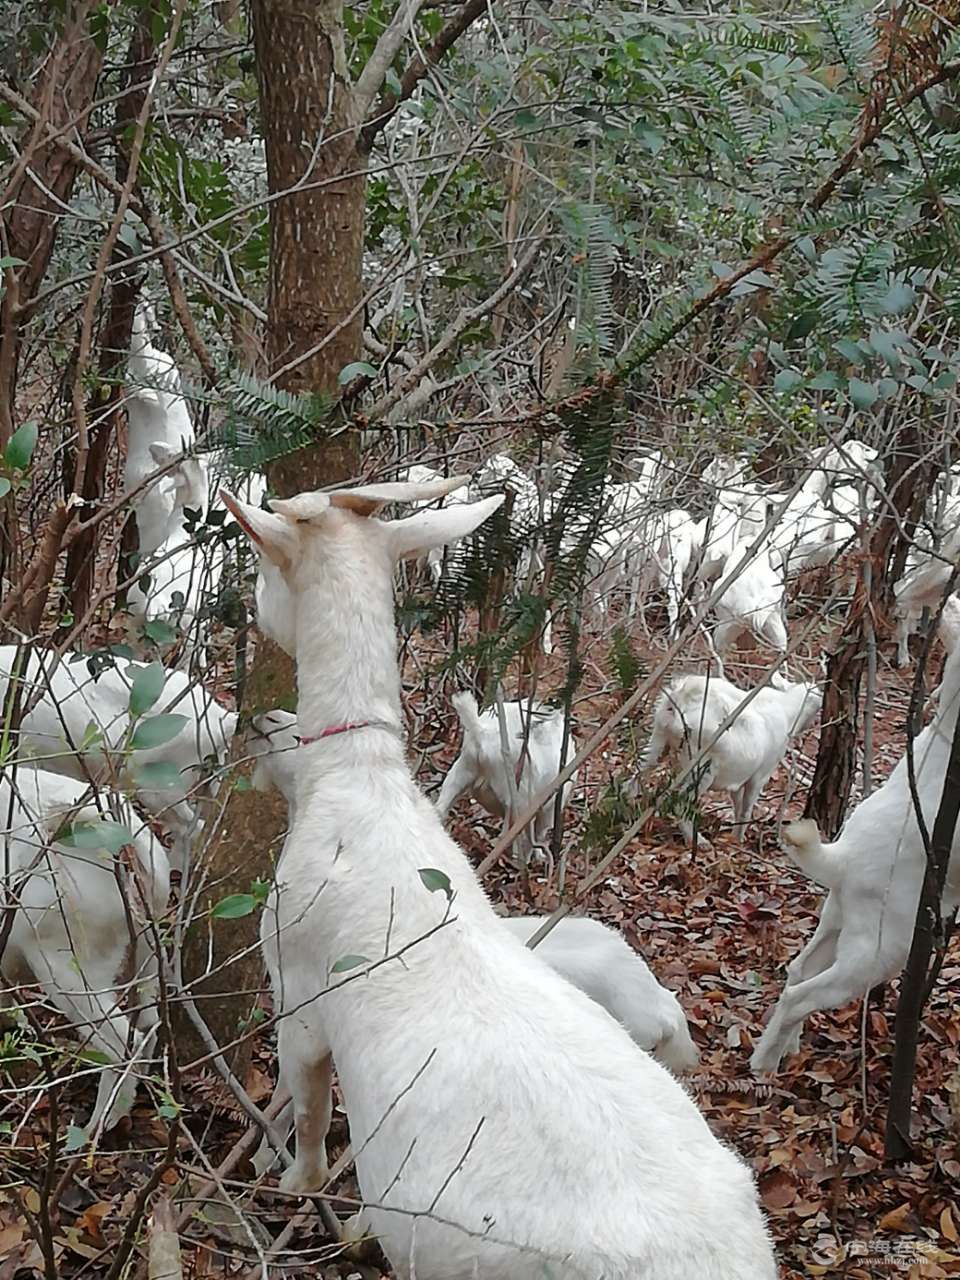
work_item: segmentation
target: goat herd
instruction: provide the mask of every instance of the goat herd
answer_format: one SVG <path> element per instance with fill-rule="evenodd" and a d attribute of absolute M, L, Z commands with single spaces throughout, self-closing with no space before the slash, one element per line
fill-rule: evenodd
<path fill-rule="evenodd" d="M 507 820 L 530 807 L 578 749 L 561 712 L 520 700 L 481 713 L 471 693 L 454 697 L 465 741 L 434 806 L 423 796 L 406 762 L 392 590 L 398 562 L 425 560 L 436 579 L 449 569 L 448 547 L 470 536 L 514 492 L 510 521 L 542 528 L 545 503 L 557 500 L 566 477 L 546 492 L 502 454 L 482 466 L 477 489 L 417 466 L 402 481 L 271 500 L 219 496 L 261 559 L 256 589 L 259 628 L 296 659 L 298 714 L 276 709 L 253 718 L 246 745 L 256 787 L 278 786 L 289 804 L 289 829 L 260 921 L 277 1022 L 280 1094 L 290 1095 L 295 1155 L 281 1126 L 266 1134 L 256 1167 L 282 1162 L 281 1190 L 309 1194 L 327 1185 L 332 1066 L 342 1091 L 363 1206 L 358 1229 L 376 1236 L 397 1275 L 425 1280 L 641 1280 L 773 1280 L 776 1265 L 749 1168 L 714 1136 L 677 1078 L 699 1058 L 680 1005 L 615 931 L 587 918 L 562 918 L 533 951 L 526 946 L 543 918 L 501 919 L 442 820 L 464 791 Z M 4 732 L 5 911 L 12 919 L 1 961 L 7 985 L 34 984 L 105 1063 L 86 1136 L 92 1142 L 130 1110 L 138 1078 L 155 1068 L 161 947 L 151 926 L 167 911 L 171 868 L 188 873 L 211 771 L 224 763 L 238 720 L 183 671 L 130 660 L 89 672 L 87 659 L 28 645 L 0 648 Z M 717 460 L 708 471 L 718 500 L 701 520 L 657 500 L 659 454 L 633 460 L 637 479 L 609 486 L 609 522 L 594 546 L 593 607 L 603 617 L 620 591 L 632 617 L 655 586 L 664 594 L 670 628 L 711 586 L 715 652 L 725 654 L 744 632 L 786 656 L 785 581 L 799 569 L 834 560 L 850 542 L 880 490 L 873 451 L 855 441 L 819 453 L 816 469 L 786 495 L 761 494 L 738 461 Z M 784 832 L 786 854 L 827 892 L 815 935 L 788 969 L 786 986 L 751 1060 L 755 1073 L 772 1071 L 797 1044 L 806 1015 L 848 1002 L 901 970 L 910 943 L 925 859 L 904 761 L 857 807 L 838 842 L 823 845 L 814 823 L 792 823 Z M 207 509 L 209 484 L 174 365 L 150 343 L 148 315 L 135 323 L 126 477 L 149 577 L 137 586 L 130 607 L 143 620 L 198 612 L 188 511 Z M 763 687 L 745 692 L 720 676 L 680 675 L 660 695 L 644 766 L 676 753 L 695 797 L 713 787 L 729 792 L 741 828 L 790 744 L 820 713 L 819 687 L 773 674 Z M 948 597 L 938 622 L 947 660 L 932 719 L 913 744 L 916 790 L 929 829 L 938 803 L 960 700 L 960 601 Z M 897 591 L 902 647 L 925 607 L 937 606 L 951 573 L 950 488 L 936 506 L 947 537 L 919 551 Z M 544 549 L 531 534 L 516 572 L 531 583 L 544 571 Z M 960 905 L 960 858 L 948 873 L 944 909 Z M 130 804 L 167 829 L 168 851 Z M 387 520 L 377 514 L 396 503 L 414 507 L 408 518 Z M 539 811 L 531 837 L 545 841 L 547 812 Z"/>

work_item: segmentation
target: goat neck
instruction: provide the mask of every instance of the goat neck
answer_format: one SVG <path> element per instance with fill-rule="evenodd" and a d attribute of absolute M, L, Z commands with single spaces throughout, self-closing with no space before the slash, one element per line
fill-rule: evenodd
<path fill-rule="evenodd" d="M 364 720 L 400 727 L 401 721 L 400 682 L 396 659 L 392 567 L 384 556 L 358 556 L 358 548 L 353 548 L 349 557 L 328 556 L 309 582 L 305 582 L 298 602 L 296 622 L 296 648 L 299 732 L 303 738 L 318 738 L 333 725 Z M 361 734 L 349 734 L 332 739 L 348 750 L 369 750 L 370 735 L 376 733 L 384 748 L 403 755 L 396 736 L 372 725 Z"/>

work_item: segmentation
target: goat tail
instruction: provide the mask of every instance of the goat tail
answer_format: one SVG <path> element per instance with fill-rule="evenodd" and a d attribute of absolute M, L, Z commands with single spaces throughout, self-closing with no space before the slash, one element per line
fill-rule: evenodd
<path fill-rule="evenodd" d="M 468 691 L 461 691 L 453 695 L 451 701 L 461 723 L 465 734 L 477 738 L 481 733 L 480 715 L 477 702 L 473 694 Z"/>
<path fill-rule="evenodd" d="M 840 881 L 841 864 L 833 852 L 834 846 L 826 846 L 822 843 L 817 824 L 808 819 L 791 823 L 782 832 L 781 841 L 786 852 L 805 874 L 818 883 L 829 889 L 834 887 Z"/>

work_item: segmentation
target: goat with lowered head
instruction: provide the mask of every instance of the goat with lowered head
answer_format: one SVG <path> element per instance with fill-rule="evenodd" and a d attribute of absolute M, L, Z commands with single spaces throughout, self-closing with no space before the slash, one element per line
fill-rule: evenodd
<path fill-rule="evenodd" d="M 756 640 L 783 653 L 787 648 L 787 631 L 784 616 L 785 583 L 782 575 L 772 567 L 766 548 L 751 552 L 747 544 L 742 542 L 735 545 L 724 563 L 720 576 L 724 580 L 746 562 L 736 579 L 729 584 L 715 603 L 714 610 L 718 624 L 713 635 L 717 649 L 723 651 L 734 646 L 743 633 L 752 634 Z"/>
<path fill-rule="evenodd" d="M 169 866 L 164 849 L 145 826 L 132 837 L 133 857 L 127 862 L 96 844 L 98 831 L 106 832 L 96 800 L 85 782 L 25 767 L 7 772 L 0 782 L 0 844 L 5 849 L 5 912 L 13 911 L 12 922 L 0 959 L 6 982 L 38 984 L 47 1000 L 67 1018 L 86 1047 L 104 1055 L 96 1102 L 86 1132 L 91 1137 L 116 1125 L 131 1110 L 136 1088 L 136 1064 L 151 1058 L 159 1020 L 157 1012 L 157 961 L 149 921 L 161 918 L 169 893 Z M 127 989 L 135 993 L 139 1007 L 136 1030 L 121 1004 Z M 56 839 L 68 827 L 73 830 L 72 848 Z"/>
<path fill-rule="evenodd" d="M 498 507 L 500 497 L 386 523 L 373 517 L 384 504 L 439 496 L 455 480 L 431 485 L 383 485 L 274 501 L 272 514 L 227 499 L 240 524 L 279 573 L 283 591 L 261 595 L 268 634 L 276 611 L 293 610 L 277 633 L 295 636 L 301 734 L 296 811 L 274 900 L 271 970 L 279 984 L 281 1071 L 294 1100 L 298 1154 L 282 1185 L 289 1190 L 313 1191 L 325 1178 L 324 1136 L 329 1104 L 326 1058 L 331 1050 L 343 1092 L 365 1212 L 398 1276 L 434 1280 L 542 1280 L 545 1271 L 568 1280 L 633 1280 L 644 1273 L 662 1280 L 774 1280 L 776 1268 L 748 1167 L 715 1139 L 686 1092 L 603 1011 L 501 927 L 470 865 L 410 776 L 400 737 L 400 695 L 392 589 L 395 562 L 465 536 Z M 332 971 L 347 955 L 370 958 L 351 978 Z M 591 1178 L 583 1178 L 584 1152 L 589 1152 Z"/>
<path fill-rule="evenodd" d="M 850 817 L 837 841 L 822 843 L 816 824 L 808 820 L 790 824 L 783 833 L 784 849 L 805 874 L 829 890 L 815 932 L 805 948 L 788 967 L 785 989 L 753 1054 L 750 1066 L 757 1073 L 776 1070 L 784 1054 L 797 1049 L 804 1019 L 814 1011 L 836 1008 L 866 994 L 871 988 L 896 976 L 905 964 L 911 944 L 926 862 L 925 845 L 918 826 L 905 755 L 884 784 L 863 800 Z M 948 654 L 935 716 L 913 743 L 916 789 L 928 833 L 932 829 L 942 793 L 960 702 L 960 602 L 952 597 L 945 602 L 939 632 Z M 942 904 L 944 917 L 960 906 L 960 827 L 954 837 Z"/>
<path fill-rule="evenodd" d="M 133 662 L 116 665 L 92 674 L 84 657 L 74 654 L 61 658 L 53 652 L 35 648 L 25 661 L 15 645 L 0 646 L 0 702 L 5 698 L 9 680 L 21 680 L 23 705 L 27 708 L 15 736 L 18 761 L 81 780 L 129 782 L 141 802 L 174 836 L 170 860 L 178 871 L 189 854 L 191 839 L 198 826 L 198 793 L 206 760 L 223 760 L 238 717 L 220 707 L 210 695 L 182 672 L 169 671 L 165 673 L 162 696 L 152 710 L 183 717 L 182 730 L 158 745 L 131 749 L 129 741 L 134 719 L 130 709 L 132 686 L 147 664 Z M 150 777 L 144 766 L 174 766 L 161 781 Z"/>
<path fill-rule="evenodd" d="M 770 686 L 759 689 L 750 704 L 738 710 L 748 693 L 723 678 L 690 673 L 674 680 L 661 696 L 655 709 L 652 735 L 641 763 L 650 770 L 668 750 L 677 754 L 682 765 L 689 765 L 705 747 L 703 758 L 693 772 L 689 783 L 695 799 L 711 789 L 727 791 L 733 804 L 735 824 L 748 824 L 761 791 L 785 756 L 791 738 L 804 732 L 818 715 L 823 697 L 816 683 L 790 683 L 774 675 Z M 686 818 L 681 824 L 686 839 L 693 839 L 693 824 Z M 720 726 L 731 716 L 736 718 L 717 736 Z"/>
<path fill-rule="evenodd" d="M 554 779 L 577 751 L 575 739 L 569 734 L 564 755 L 564 711 L 521 700 L 503 703 L 507 748 L 505 759 L 498 708 L 494 707 L 480 714 L 474 695 L 463 690 L 451 699 L 463 729 L 463 747 L 444 780 L 437 802 L 437 812 L 443 820 L 461 794 L 468 793 L 489 812 L 505 819 L 508 827 L 517 816 L 511 799 L 515 788 L 521 812 L 525 810 Z M 532 822 L 532 842 L 539 846 L 547 841 L 555 806 L 553 799 L 540 809 Z M 567 806 L 575 781 L 575 776 L 561 788 L 561 810 Z M 512 788 L 508 769 L 516 780 Z"/>

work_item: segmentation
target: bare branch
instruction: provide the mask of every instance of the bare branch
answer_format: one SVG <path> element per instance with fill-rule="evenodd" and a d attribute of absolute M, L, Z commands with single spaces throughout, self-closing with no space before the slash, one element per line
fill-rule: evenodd
<path fill-rule="evenodd" d="M 446 328 L 432 348 L 403 376 L 389 392 L 374 404 L 368 412 L 370 419 L 381 418 L 403 402 L 406 396 L 415 390 L 419 382 L 471 324 L 486 315 L 515 290 L 532 268 L 540 249 L 540 242 L 534 242 L 528 248 L 522 259 L 516 263 L 512 272 L 490 296 L 476 306 L 462 309 L 452 322 Z"/>
<path fill-rule="evenodd" d="M 431 44 L 408 64 L 401 78 L 399 94 L 387 93 L 382 95 L 374 115 L 361 130 L 361 149 L 369 151 L 377 136 L 393 117 L 401 104 L 410 98 L 417 87 L 432 67 L 436 65 L 469 27 L 488 10 L 488 0 L 468 0 L 445 25 Z"/>
<path fill-rule="evenodd" d="M 351 107 L 358 123 L 364 120 L 373 104 L 374 98 L 381 89 L 386 75 L 424 1 L 420 0 L 401 0 L 392 20 L 383 32 L 360 74 L 353 91 Z"/>

